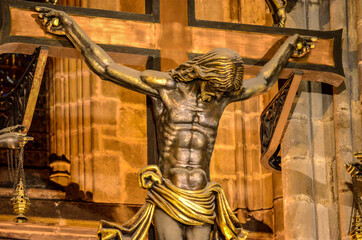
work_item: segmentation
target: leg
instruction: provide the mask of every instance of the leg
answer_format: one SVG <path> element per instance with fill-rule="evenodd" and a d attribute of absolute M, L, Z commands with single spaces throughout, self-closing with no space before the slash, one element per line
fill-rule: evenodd
<path fill-rule="evenodd" d="M 206 224 L 202 226 L 186 226 L 186 232 L 187 240 L 210 240 L 211 226 L 210 224 Z"/>
<path fill-rule="evenodd" d="M 157 240 L 183 240 L 184 232 L 184 226 L 169 216 L 162 210 L 156 207 L 154 215 L 154 219 L 155 229 L 157 237 Z"/>

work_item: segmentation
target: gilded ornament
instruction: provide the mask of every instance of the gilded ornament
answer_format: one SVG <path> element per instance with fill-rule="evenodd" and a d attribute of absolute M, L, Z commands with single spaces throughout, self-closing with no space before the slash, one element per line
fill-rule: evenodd
<path fill-rule="evenodd" d="M 20 223 L 27 222 L 27 218 L 23 215 L 29 210 L 30 201 L 28 196 L 25 190 L 22 177 L 21 179 L 20 177 L 19 183 L 18 183 L 14 192 L 14 197 L 11 198 L 11 200 L 13 211 L 17 216 L 14 220 L 15 222 Z"/>
<path fill-rule="evenodd" d="M 357 210 L 356 213 L 354 217 L 353 218 L 352 226 L 350 231 L 349 236 L 350 236 L 352 240 L 362 240 L 362 219 Z"/>
<path fill-rule="evenodd" d="M 361 163 L 349 163 L 351 164 L 346 164 L 344 165 L 348 173 L 351 175 L 352 179 L 352 183 L 353 189 L 352 187 L 353 195 L 353 201 L 351 219 L 351 223 L 350 230 L 349 234 L 352 240 L 362 240 L 362 205 L 357 179 L 361 177 L 362 177 L 362 167 Z M 361 152 L 354 153 L 354 155 L 360 162 L 362 160 L 361 158 L 362 154 Z"/>

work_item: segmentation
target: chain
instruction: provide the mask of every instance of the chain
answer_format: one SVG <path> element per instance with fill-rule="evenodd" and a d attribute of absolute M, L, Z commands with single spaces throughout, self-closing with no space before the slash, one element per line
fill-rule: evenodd
<path fill-rule="evenodd" d="M 14 150 L 15 154 L 14 159 L 14 167 L 15 165 L 14 173 L 15 171 L 14 177 L 15 175 L 14 180 L 14 186 L 16 186 L 16 185 L 19 181 L 19 168 L 18 164 L 19 165 L 18 159 L 19 153 L 18 155 L 18 150 Z"/>
<path fill-rule="evenodd" d="M 19 163 L 18 164 L 19 179 L 19 181 L 21 177 L 22 179 L 25 187 L 25 181 L 24 164 L 24 146 L 21 146 L 19 151 L 18 158 Z"/>
<path fill-rule="evenodd" d="M 11 149 L 7 151 L 8 172 L 10 182 L 14 184 L 14 188 L 21 178 L 25 184 L 24 162 L 24 146 L 21 146 L 20 149 L 14 150 Z"/>
<path fill-rule="evenodd" d="M 8 150 L 6 153 L 7 156 L 8 168 L 9 179 L 11 183 L 14 183 L 14 179 L 13 160 L 10 153 L 12 153 L 12 150 Z"/>
<path fill-rule="evenodd" d="M 17 167 L 16 155 L 16 153 L 14 157 L 14 151 L 16 150 L 10 150 L 10 157 L 12 165 L 11 164 L 12 169 L 13 183 L 14 187 L 17 181 L 17 175 L 16 171 Z"/>

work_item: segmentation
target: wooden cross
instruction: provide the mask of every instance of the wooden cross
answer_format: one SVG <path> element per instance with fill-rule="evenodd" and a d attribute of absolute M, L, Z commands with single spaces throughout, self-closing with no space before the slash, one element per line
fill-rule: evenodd
<path fill-rule="evenodd" d="M 332 31 L 320 31 L 280 28 L 213 21 L 199 20 L 195 18 L 195 0 L 152 0 L 147 14 L 141 14 L 62 6 L 50 6 L 56 9 L 65 11 L 73 18 L 92 40 L 104 48 L 117 63 L 136 65 L 145 65 L 156 70 L 167 70 L 176 67 L 194 54 L 204 53 L 216 47 L 226 47 L 238 51 L 245 61 L 245 73 L 249 76 L 255 75 L 259 70 L 274 54 L 287 36 L 297 33 L 301 35 L 314 36 L 318 38 L 315 49 L 305 58 L 291 60 L 283 72 L 284 78 L 296 69 L 303 70 L 303 80 L 318 81 L 337 86 L 344 80 L 341 52 L 341 40 L 342 30 Z M 0 2 L 1 20 L 0 53 L 10 52 L 28 54 L 33 52 L 35 48 L 41 45 L 49 46 L 49 56 L 73 58 L 81 56 L 66 38 L 56 36 L 46 33 L 36 21 L 37 15 L 34 9 L 37 5 L 47 5 L 16 0 L 2 0 Z"/>

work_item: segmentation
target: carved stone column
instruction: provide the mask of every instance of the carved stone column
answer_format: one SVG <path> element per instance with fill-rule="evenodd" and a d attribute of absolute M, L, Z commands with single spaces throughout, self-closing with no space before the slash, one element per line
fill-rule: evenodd
<path fill-rule="evenodd" d="M 91 87 L 92 87 L 89 70 L 85 67 L 85 63 L 80 60 L 55 58 L 53 61 L 53 79 L 50 90 L 51 134 L 51 152 L 59 156 L 64 155 L 70 162 L 71 167 L 70 170 L 71 176 L 70 183 L 77 184 L 79 191 L 88 192 L 89 196 L 84 198 L 92 199 L 92 195 L 94 191 L 93 178 L 93 164 L 92 139 L 91 103 Z"/>
<path fill-rule="evenodd" d="M 331 7 L 330 11 L 331 19 L 331 29 L 338 29 L 343 28 L 343 56 L 342 56 L 346 80 L 339 88 L 334 89 L 334 108 L 336 153 L 337 169 L 338 176 L 337 180 L 338 184 L 339 215 L 341 239 L 349 239 L 348 232 L 352 203 L 352 194 L 347 184 L 351 182 L 350 177 L 343 169 L 344 163 L 353 162 L 353 152 L 361 150 L 361 124 L 359 90 L 357 54 L 357 14 L 356 9 L 361 7 L 357 5 L 361 1 L 330 0 Z"/>
<path fill-rule="evenodd" d="M 282 143 L 282 168 L 284 212 L 284 225 L 285 239 L 339 239 L 338 219 L 338 201 L 336 179 L 337 166 L 335 160 L 334 133 L 334 121 L 332 87 L 313 82 L 302 81 L 294 103 L 295 107 L 292 111 Z M 329 5 L 324 2 L 315 0 L 299 1 L 296 7 L 288 16 L 287 27 L 315 29 L 327 29 L 329 20 Z"/>
<path fill-rule="evenodd" d="M 359 89 L 360 97 L 359 95 L 360 103 L 360 108 L 362 112 L 362 0 L 357 0 L 356 6 L 357 12 L 357 34 L 358 58 L 358 63 L 359 85 Z"/>

